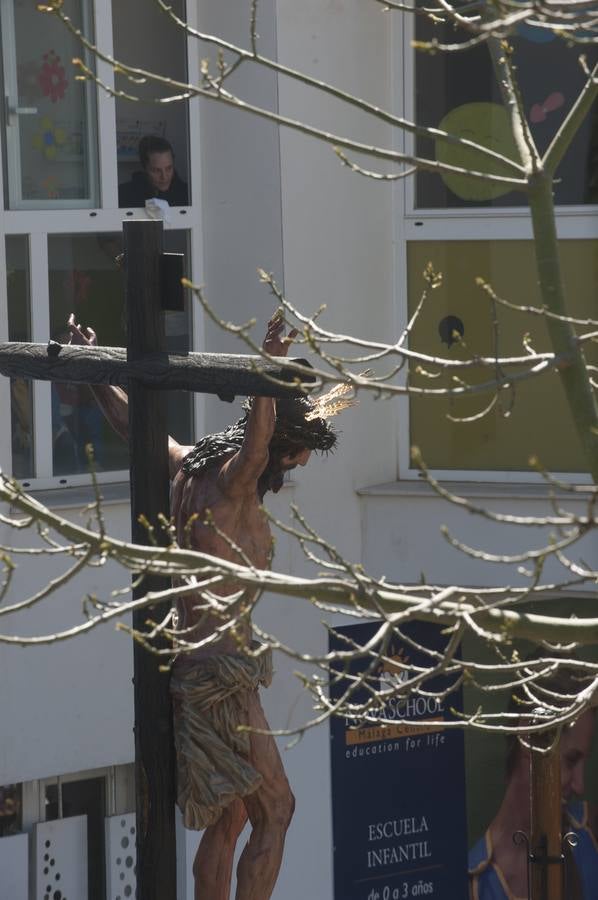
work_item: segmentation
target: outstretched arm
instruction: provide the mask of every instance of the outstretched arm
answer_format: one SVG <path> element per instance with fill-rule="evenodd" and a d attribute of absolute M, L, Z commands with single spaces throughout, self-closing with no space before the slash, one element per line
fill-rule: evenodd
<path fill-rule="evenodd" d="M 128 401 L 126 392 L 122 388 L 111 385 L 90 385 L 93 394 L 101 409 L 111 426 L 123 440 L 128 441 Z M 72 312 L 68 320 L 68 329 L 70 333 L 70 339 L 69 343 L 84 346 L 97 346 L 97 335 L 92 327 L 84 327 L 76 323 L 76 316 Z"/>
<path fill-rule="evenodd" d="M 269 445 L 274 432 L 276 416 L 276 402 L 274 398 L 262 397 L 253 397 L 249 412 L 242 447 L 222 468 L 219 479 L 220 485 L 224 492 L 230 495 L 240 495 L 250 492 L 254 492 L 259 478 L 268 464 L 269 456 Z M 262 347 L 270 356 L 286 356 L 290 345 L 298 332 L 294 329 L 289 332 L 288 336 L 284 336 L 284 321 L 277 312 L 269 321 L 267 331 Z"/>
<path fill-rule="evenodd" d="M 99 384 L 101 385 L 89 385 L 99 406 L 112 428 L 124 441 L 128 441 L 128 398 L 126 393 L 121 387 Z M 93 328 L 88 326 L 84 328 L 76 322 L 75 314 L 70 314 L 68 321 L 68 329 L 70 333 L 70 343 L 85 346 L 97 346 L 97 336 Z M 169 457 L 170 477 L 172 478 L 190 447 L 183 447 L 169 435 Z"/>

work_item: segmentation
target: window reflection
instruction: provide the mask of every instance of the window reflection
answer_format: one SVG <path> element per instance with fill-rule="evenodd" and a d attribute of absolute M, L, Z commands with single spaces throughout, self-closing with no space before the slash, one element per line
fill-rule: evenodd
<path fill-rule="evenodd" d="M 487 46 L 479 45 L 466 51 L 455 53 L 415 53 L 416 77 L 415 121 L 482 144 L 507 157 L 519 160 Z M 571 108 L 587 78 L 579 62 L 580 49 L 547 32 L 529 28 L 521 25 L 512 40 L 523 104 L 533 137 L 540 152 L 545 151 Z M 475 181 L 458 176 L 439 177 L 431 173 L 422 172 L 417 175 L 417 208 L 471 208 L 493 206 L 518 206 L 526 203 L 525 194 L 508 190 L 508 186 Z M 558 204 L 598 203 L 598 108 L 595 103 L 594 114 L 586 118 L 558 169 L 554 201 Z M 487 160 L 459 147 L 420 138 L 417 147 L 419 154 L 454 165 L 487 170 Z M 453 43 L 457 37 L 452 26 L 431 23 L 423 17 L 417 17 L 417 39 Z M 598 51 L 589 45 L 583 49 L 591 68 L 598 57 Z M 496 174 L 510 174 L 502 170 L 495 169 Z"/>
<path fill-rule="evenodd" d="M 70 313 L 74 312 L 78 323 L 95 328 L 100 344 L 124 347 L 123 289 L 122 276 L 114 258 L 119 245 L 119 235 L 52 235 L 48 241 L 50 305 L 50 324 L 52 339 L 62 343 L 68 342 L 69 336 L 66 324 Z M 52 438 L 53 471 L 55 475 L 88 472 L 86 445 L 92 443 L 98 470 L 115 470 L 128 468 L 126 448 L 105 422 L 88 385 L 52 384 Z"/>
<path fill-rule="evenodd" d="M 122 234 L 50 235 L 48 245 L 50 300 L 50 323 L 53 340 L 68 342 L 67 319 L 73 311 L 78 323 L 85 327 L 90 325 L 96 332 L 100 346 L 126 346 L 124 296 L 124 273 L 120 265 L 122 249 Z M 53 471 L 55 475 L 84 473 L 88 471 L 86 444 L 93 444 L 96 465 L 99 472 L 129 469 L 128 448 L 109 426 L 96 403 L 90 388 L 84 385 L 53 384 L 52 392 Z M 178 441 L 191 443 L 191 394 L 182 392 L 168 395 L 168 429 Z M 165 327 L 169 352 L 187 352 L 189 348 L 189 316 L 184 313 L 165 313 Z M 170 231 L 164 234 L 165 249 L 184 252 L 188 260 L 187 233 Z"/>
<path fill-rule="evenodd" d="M 117 154 L 119 189 L 119 207 L 144 207 L 147 200 L 156 197 L 172 206 L 187 205 L 190 201 L 189 188 L 187 104 L 182 102 L 159 105 L 152 101 L 157 97 L 169 95 L 164 88 L 149 82 L 136 85 L 136 94 L 142 99 L 137 103 L 116 98 L 117 134 Z M 153 4 L 148 5 L 144 0 L 112 1 L 114 57 L 137 67 L 183 82 L 187 80 L 185 33 Z M 171 4 L 174 13 L 185 19 L 185 0 L 175 0 Z M 126 80 L 116 75 L 116 88 L 127 89 L 131 86 Z M 143 41 L 138 40 L 139 22 L 143 22 Z"/>
<path fill-rule="evenodd" d="M 6 269 L 8 304 L 8 332 L 10 341 L 31 341 L 29 267 L 29 249 L 27 236 L 7 236 L 6 241 Z M 11 422 L 12 444 L 12 473 L 17 478 L 31 478 L 34 474 L 33 400 L 32 383 L 21 378 L 11 378 Z"/>
<path fill-rule="evenodd" d="M 189 392 L 173 391 L 169 393 L 167 415 L 167 425 L 169 433 L 173 435 L 179 443 L 188 444 L 194 443 L 192 411 L 192 396 Z M 187 302 L 185 312 L 165 311 L 165 338 L 167 351 L 172 354 L 184 354 L 192 350 L 191 337 L 191 323 L 189 306 Z M 167 231 L 164 235 L 164 247 L 165 251 L 183 253 L 186 261 L 191 259 L 188 233 L 183 231 Z M 187 277 L 190 274 L 187 262 Z"/>

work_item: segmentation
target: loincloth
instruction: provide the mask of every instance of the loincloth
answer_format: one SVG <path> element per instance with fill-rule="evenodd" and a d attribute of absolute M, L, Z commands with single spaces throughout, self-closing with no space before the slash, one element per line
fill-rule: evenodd
<path fill-rule="evenodd" d="M 185 828 L 200 830 L 216 822 L 224 809 L 235 799 L 250 794 L 260 786 L 263 777 L 249 764 L 250 738 L 249 732 L 237 730 L 239 725 L 247 724 L 247 710 L 249 694 L 261 685 L 269 686 L 272 676 L 272 652 L 268 650 L 256 657 L 231 654 L 207 657 L 188 670 L 171 676 L 171 689 L 174 705 L 174 724 L 177 765 L 177 803 L 183 815 Z"/>

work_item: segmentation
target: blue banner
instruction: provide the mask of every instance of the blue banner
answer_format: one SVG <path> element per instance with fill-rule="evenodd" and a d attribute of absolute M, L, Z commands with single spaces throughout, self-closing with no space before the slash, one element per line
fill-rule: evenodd
<path fill-rule="evenodd" d="M 461 709 L 461 691 L 454 691 L 446 698 L 414 694 L 408 697 L 392 696 L 392 690 L 406 675 L 392 660 L 429 667 L 432 659 L 413 646 L 409 641 L 441 651 L 448 640 L 437 625 L 415 622 L 401 628 L 408 640 L 394 638 L 385 656 L 391 661 L 375 664 L 370 674 L 374 687 L 390 692 L 383 709 L 371 714 L 389 720 L 389 724 L 361 723 L 340 715 L 331 719 L 331 757 L 335 900 L 404 900 L 421 897 L 439 900 L 468 900 L 464 742 L 462 729 L 447 729 L 443 723 L 455 717 L 451 709 Z M 361 647 L 375 635 L 378 624 L 361 624 L 337 628 L 330 640 L 331 651 L 350 649 L 344 636 Z M 339 670 L 340 677 L 331 677 L 331 698 L 339 698 L 351 681 Z M 347 676 L 358 676 L 372 666 L 372 658 L 353 661 L 347 669 Z M 443 691 L 450 682 L 442 677 L 425 684 L 425 694 Z M 364 702 L 372 693 L 362 686 L 352 698 L 353 702 Z"/>

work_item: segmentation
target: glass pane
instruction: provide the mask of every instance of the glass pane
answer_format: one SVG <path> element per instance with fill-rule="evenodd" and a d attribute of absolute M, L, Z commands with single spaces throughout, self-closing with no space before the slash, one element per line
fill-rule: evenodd
<path fill-rule="evenodd" d="M 10 341 L 31 341 L 29 267 L 29 249 L 27 236 L 7 236 L 6 241 L 6 267 L 8 306 L 8 332 Z M 20 479 L 34 477 L 33 395 L 31 382 L 20 378 L 11 378 L 12 471 L 14 476 Z"/>
<path fill-rule="evenodd" d="M 116 98 L 117 134 L 117 154 L 119 185 L 119 207 L 143 207 L 148 199 L 156 197 L 176 207 L 190 203 L 188 155 L 188 111 L 186 102 L 156 104 L 153 100 L 170 94 L 164 88 L 149 82 L 135 86 L 135 94 L 141 98 L 137 103 Z M 186 42 L 184 33 L 154 4 L 147 4 L 146 0 L 112 0 L 114 56 L 128 64 L 183 82 L 187 82 Z M 170 5 L 175 14 L 185 19 L 185 0 L 174 0 Z M 115 87 L 131 92 L 131 83 L 117 74 Z M 143 40 L 139 40 L 139 22 L 143 22 Z"/>
<path fill-rule="evenodd" d="M 74 312 L 79 324 L 93 327 L 97 334 L 99 344 L 107 346 L 125 346 L 124 274 L 117 261 L 122 249 L 122 234 L 52 235 L 48 242 L 50 298 L 50 322 L 52 337 L 59 342 L 68 342 L 66 324 L 70 313 Z M 85 446 L 92 442 L 98 471 L 109 471 L 129 469 L 128 448 L 107 424 L 87 385 L 55 384 L 52 388 L 53 470 L 55 475 L 83 473 L 89 471 Z M 168 405 L 168 428 L 177 440 L 190 444 L 191 424 L 191 395 L 182 392 L 170 394 Z M 165 313 L 168 350 L 175 353 L 186 352 L 189 348 L 189 318 L 187 313 Z M 165 232 L 165 249 L 184 252 L 188 260 L 187 232 Z"/>
<path fill-rule="evenodd" d="M 430 54 L 422 52 L 415 53 L 416 81 L 415 121 L 483 144 L 504 155 L 518 159 L 487 47 L 481 45 L 463 52 Z M 541 153 L 546 149 L 570 109 L 586 79 L 579 63 L 580 47 L 568 47 L 565 42 L 547 33 L 522 25 L 513 43 L 524 105 L 534 139 Z M 430 173 L 419 173 L 416 180 L 417 208 L 470 208 L 494 206 L 516 206 L 525 204 L 525 195 L 501 187 L 456 176 L 440 177 Z M 556 204 L 598 203 L 598 179 L 596 163 L 598 156 L 598 107 L 595 103 L 593 114 L 587 117 L 557 172 L 558 180 L 555 186 Z M 418 152 L 426 157 L 465 167 L 483 168 L 488 164 L 473 152 L 428 140 L 418 140 Z M 453 43 L 458 34 L 450 27 L 431 23 L 417 16 L 417 39 Z M 583 46 L 591 66 L 598 56 L 596 48 Z"/>
<path fill-rule="evenodd" d="M 88 900 L 105 900 L 105 844 L 104 837 L 105 797 L 105 778 L 91 778 L 87 779 L 65 782 L 60 785 L 50 785 L 45 788 L 46 821 L 59 819 L 58 790 L 62 795 L 62 818 L 87 815 L 88 871 Z"/>
<path fill-rule="evenodd" d="M 9 208 L 65 208 L 97 205 L 98 184 L 95 115 L 95 85 L 76 79 L 77 71 L 70 60 L 81 56 L 93 68 L 93 61 L 86 58 L 80 43 L 54 16 L 38 12 L 35 3 L 2 3 L 2 46 L 7 113 L 5 133 Z M 89 34 L 91 0 L 65 0 L 63 8 L 75 26 Z"/>
<path fill-rule="evenodd" d="M 21 784 L 9 784 L 0 787 L 0 838 L 9 836 L 21 832 L 22 828 L 22 788 Z"/>
<path fill-rule="evenodd" d="M 410 348 L 431 355 L 468 360 L 478 355 L 494 356 L 497 340 L 499 356 L 524 356 L 528 345 L 536 352 L 550 352 L 551 348 L 543 320 L 538 316 L 518 312 L 498 305 L 494 309 L 487 295 L 474 281 L 479 276 L 491 284 L 498 296 L 519 305 L 540 307 L 532 242 L 500 241 L 415 242 L 408 244 L 408 309 L 412 316 L 425 286 L 421 275 L 430 260 L 435 270 L 443 273 L 443 284 L 424 305 L 410 336 Z M 551 373 L 519 383 L 514 391 L 501 391 L 499 402 L 485 415 L 468 422 L 453 420 L 472 418 L 486 408 L 492 398 L 491 391 L 457 399 L 437 398 L 410 399 L 410 442 L 421 448 L 425 463 L 437 469 L 530 470 L 529 459 L 535 455 L 548 470 L 555 472 L 584 472 L 587 468 L 577 434 L 557 374 Z M 595 240 L 562 241 L 560 245 L 563 273 L 574 318 L 595 317 L 595 285 L 598 278 L 598 245 Z M 410 376 L 412 385 L 431 388 L 455 386 L 446 372 L 431 380 L 416 372 L 414 366 Z M 486 368 L 457 373 L 474 385 L 491 380 L 494 372 Z M 597 365 L 598 353 L 593 344 L 585 344 L 587 362 Z"/>
<path fill-rule="evenodd" d="M 169 433 L 173 435 L 179 443 L 188 444 L 194 443 L 192 407 L 192 395 L 186 392 L 178 391 L 169 392 L 167 415 L 167 422 Z M 166 348 L 170 354 L 184 354 L 192 350 L 190 305 L 187 301 L 185 312 L 168 311 L 164 312 L 165 322 Z M 169 252 L 182 253 L 187 261 L 191 259 L 188 232 L 184 231 L 167 231 L 164 235 L 164 248 Z M 190 268 L 186 262 L 186 271 L 190 276 Z"/>

